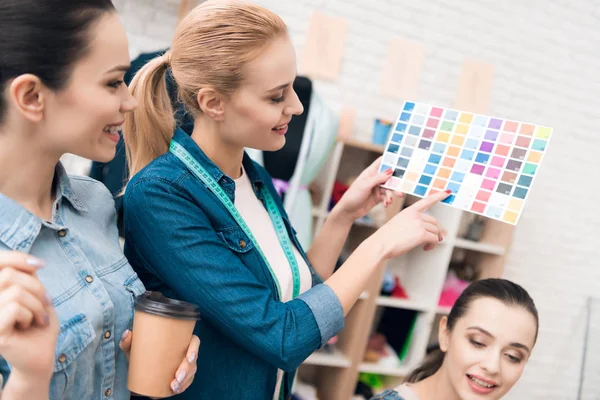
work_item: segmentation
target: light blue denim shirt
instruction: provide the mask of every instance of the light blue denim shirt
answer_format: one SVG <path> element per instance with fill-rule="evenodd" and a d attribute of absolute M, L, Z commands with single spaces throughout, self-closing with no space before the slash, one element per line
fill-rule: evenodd
<path fill-rule="evenodd" d="M 128 363 L 123 353 L 118 346 L 122 333 L 132 327 L 134 297 L 144 292 L 144 287 L 124 256 L 119 243 L 113 197 L 101 183 L 85 177 L 69 177 L 61 164 L 57 164 L 54 182 L 56 200 L 54 204 L 52 221 L 44 221 L 31 213 L 14 201 L 0 193 L 0 250 L 15 250 L 31 254 L 45 261 L 46 267 L 39 271 L 38 275 L 52 299 L 60 320 L 60 329 L 55 356 L 54 373 L 51 384 L 50 400 L 61 399 L 86 400 L 90 399 L 121 400 L 129 399 L 130 394 L 126 387 Z M 0 359 L 0 370 L 6 378 L 8 371 L 7 363 Z"/>

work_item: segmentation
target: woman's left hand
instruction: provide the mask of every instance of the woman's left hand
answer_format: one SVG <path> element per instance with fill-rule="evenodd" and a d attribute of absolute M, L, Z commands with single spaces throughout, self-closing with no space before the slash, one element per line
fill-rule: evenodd
<path fill-rule="evenodd" d="M 400 198 L 404 195 L 399 192 L 395 192 L 379 187 L 384 183 L 392 176 L 393 170 L 390 169 L 380 173 L 378 171 L 383 157 L 379 157 L 357 177 L 335 207 L 338 213 L 346 217 L 351 221 L 365 216 L 373 207 L 382 202 L 385 207 L 389 206 L 395 196 Z"/>
<path fill-rule="evenodd" d="M 197 335 L 193 335 L 185 357 L 176 372 L 174 379 L 171 383 L 171 388 L 174 394 L 179 394 L 185 391 L 192 384 L 197 368 L 196 362 L 200 344 L 200 340 Z M 128 360 L 130 355 L 132 335 L 130 330 L 126 330 L 123 335 L 119 345 L 120 349 L 124 352 Z"/>

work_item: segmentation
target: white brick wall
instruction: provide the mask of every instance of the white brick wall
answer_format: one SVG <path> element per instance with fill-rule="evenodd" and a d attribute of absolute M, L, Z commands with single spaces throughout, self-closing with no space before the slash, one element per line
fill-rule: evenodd
<path fill-rule="evenodd" d="M 311 14 L 315 10 L 347 18 L 349 25 L 340 79 L 336 82 L 316 82 L 317 89 L 335 108 L 345 104 L 357 108 L 358 137 L 369 141 L 372 122 L 375 117 L 395 118 L 400 101 L 383 99 L 379 96 L 380 78 L 389 38 L 396 36 L 423 42 L 426 48 L 423 72 L 420 81 L 417 99 L 445 106 L 452 106 L 464 58 L 473 57 L 494 65 L 495 69 L 490 114 L 552 126 L 556 129 L 545 162 L 517 230 L 514 244 L 506 269 L 506 276 L 524 285 L 536 300 L 541 316 L 541 331 L 537 347 L 522 379 L 509 399 L 577 399 L 579 366 L 582 355 L 586 297 L 600 294 L 600 256 L 599 237 L 600 215 L 596 210 L 600 192 L 595 177 L 600 171 L 600 131 L 599 94 L 600 46 L 600 4 L 591 0 L 464 0 L 460 1 L 440 0 L 398 1 L 383 0 L 255 0 L 281 15 L 288 25 L 299 55 L 302 51 Z M 176 21 L 178 0 L 115 0 L 129 32 L 132 54 L 168 46 Z M 596 392 L 587 391 L 586 399 L 600 399 L 600 373 L 595 372 Z M 593 360 L 600 359 L 600 355 L 590 354 Z"/>

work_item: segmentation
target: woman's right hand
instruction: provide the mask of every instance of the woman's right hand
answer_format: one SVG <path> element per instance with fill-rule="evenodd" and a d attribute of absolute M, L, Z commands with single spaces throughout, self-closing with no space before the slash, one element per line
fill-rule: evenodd
<path fill-rule="evenodd" d="M 43 379 L 49 381 L 53 372 L 55 348 L 59 329 L 58 319 L 44 288 L 36 273 L 38 269 L 43 267 L 43 262 L 24 253 L 7 251 L 0 251 L 0 355 L 11 365 L 11 374 L 8 384 L 12 383 L 13 379 L 39 380 Z"/>
<path fill-rule="evenodd" d="M 430 250 L 443 240 L 442 229 L 436 219 L 432 216 L 424 213 L 433 206 L 449 196 L 451 192 L 440 192 L 420 200 L 403 210 L 392 218 L 375 233 L 371 238 L 380 248 L 385 259 L 394 258 L 406 253 L 416 247 L 424 246 L 425 250 Z"/>

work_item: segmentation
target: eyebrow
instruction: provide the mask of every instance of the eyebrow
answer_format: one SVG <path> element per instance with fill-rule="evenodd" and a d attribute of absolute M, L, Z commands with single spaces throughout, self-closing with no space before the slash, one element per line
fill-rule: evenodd
<path fill-rule="evenodd" d="M 291 83 L 287 83 L 280 85 L 269 90 L 268 92 L 273 92 L 273 91 L 285 89 L 287 87 L 291 85 Z"/>
<path fill-rule="evenodd" d="M 491 333 L 480 327 L 476 326 L 472 326 L 472 327 L 467 328 L 467 330 L 476 330 L 489 337 L 494 338 L 494 337 Z M 530 349 L 525 345 L 518 342 L 512 342 L 514 343 L 510 343 L 510 347 L 512 347 L 522 349 L 530 353 Z"/>
<path fill-rule="evenodd" d="M 127 72 L 130 68 L 132 66 L 128 65 L 119 65 L 107 71 L 107 73 L 110 73 L 118 71 L 123 72 Z"/>

